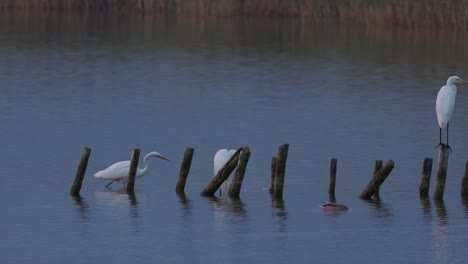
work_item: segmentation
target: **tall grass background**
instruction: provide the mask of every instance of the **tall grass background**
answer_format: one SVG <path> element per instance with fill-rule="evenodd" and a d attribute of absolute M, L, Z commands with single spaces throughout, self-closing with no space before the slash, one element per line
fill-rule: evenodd
<path fill-rule="evenodd" d="M 381 26 L 416 28 L 450 28 L 465 29 L 468 25 L 468 0 L 0 0 L 0 12 L 4 14 L 68 14 L 72 13 L 85 15 L 90 14 L 98 14 L 114 16 L 138 15 L 155 16 L 189 17 L 198 19 L 209 18 L 281 17 L 294 18 L 304 22 L 319 24 L 324 23 L 363 25 L 370 27 Z"/>

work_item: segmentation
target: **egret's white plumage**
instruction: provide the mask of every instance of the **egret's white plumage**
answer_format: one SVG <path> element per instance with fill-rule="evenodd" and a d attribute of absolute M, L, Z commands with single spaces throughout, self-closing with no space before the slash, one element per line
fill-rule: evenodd
<path fill-rule="evenodd" d="M 100 171 L 95 174 L 95 178 L 107 180 L 112 180 L 106 187 L 110 185 L 113 181 L 121 183 L 125 185 L 128 181 L 130 162 L 129 160 L 125 161 L 122 161 L 115 163 L 104 170 Z M 141 177 L 147 173 L 149 167 L 148 160 L 149 158 L 154 157 L 169 161 L 168 159 L 157 152 L 150 152 L 144 157 L 144 161 L 145 165 L 144 168 L 137 168 L 136 177 L 137 178 Z"/>
<path fill-rule="evenodd" d="M 229 161 L 231 157 L 235 154 L 236 150 L 219 149 L 215 155 L 214 160 L 214 176 L 216 176 L 220 169 Z M 227 194 L 228 185 L 226 182 L 231 178 L 232 172 L 228 179 L 224 182 L 223 183 L 220 188 L 221 194 L 222 195 Z"/>
<path fill-rule="evenodd" d="M 457 76 L 452 76 L 447 79 L 447 84 L 441 87 L 440 91 L 438 93 L 436 103 L 436 112 L 439 125 L 440 129 L 440 145 L 442 145 L 442 128 L 446 128 L 447 132 L 447 147 L 448 143 L 449 134 L 448 136 L 449 123 L 451 119 L 453 112 L 455 104 L 455 99 L 457 94 L 457 90 L 456 83 L 468 83 L 467 81 L 462 80 Z"/>

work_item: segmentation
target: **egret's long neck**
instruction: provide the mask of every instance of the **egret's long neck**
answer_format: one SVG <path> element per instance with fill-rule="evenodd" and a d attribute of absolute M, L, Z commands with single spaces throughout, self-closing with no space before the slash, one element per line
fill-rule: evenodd
<path fill-rule="evenodd" d="M 143 169 L 141 169 L 141 172 L 138 177 L 141 177 L 146 174 L 149 168 L 149 165 L 148 160 L 151 156 L 152 155 L 147 155 L 144 157 L 144 161 L 145 165 Z"/>
<path fill-rule="evenodd" d="M 454 91 L 454 92 L 456 96 L 457 90 L 457 88 L 455 84 L 452 84 L 448 87 L 450 87 L 450 89 Z"/>
<path fill-rule="evenodd" d="M 446 85 L 452 89 L 455 89 L 456 91 L 457 88 L 455 84 L 455 81 L 450 79 L 449 79 L 446 84 Z"/>

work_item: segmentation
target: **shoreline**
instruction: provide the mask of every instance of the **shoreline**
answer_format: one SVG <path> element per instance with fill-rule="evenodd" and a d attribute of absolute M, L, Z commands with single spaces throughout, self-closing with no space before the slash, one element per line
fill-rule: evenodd
<path fill-rule="evenodd" d="M 372 28 L 443 29 L 464 30 L 468 28 L 468 0 L 455 0 L 450 3 L 433 0 L 383 0 L 379 1 L 357 0 L 350 1 L 314 0 L 217 0 L 117 0 L 18 0 L 14 1 L 0 0 L 0 15 L 66 15 L 75 14 L 80 15 L 135 16 L 203 19 L 222 18 L 239 19 L 250 18 L 285 18 L 298 20 L 302 23 L 324 25 L 330 24 L 341 25 L 354 25 Z"/>

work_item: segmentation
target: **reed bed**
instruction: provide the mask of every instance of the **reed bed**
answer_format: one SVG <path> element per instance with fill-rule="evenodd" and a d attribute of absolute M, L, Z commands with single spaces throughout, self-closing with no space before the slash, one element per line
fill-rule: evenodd
<path fill-rule="evenodd" d="M 166 16 L 201 18 L 227 17 L 231 18 L 244 17 L 280 17 L 295 18 L 305 22 L 318 24 L 329 23 L 363 25 L 370 27 L 379 26 L 405 27 L 412 28 L 457 28 L 465 29 L 468 24 L 468 0 L 331 0 L 0 0 L 0 12 L 5 13 L 47 14 L 54 13 L 67 14 L 72 13 L 85 14 L 125 15 Z"/>

